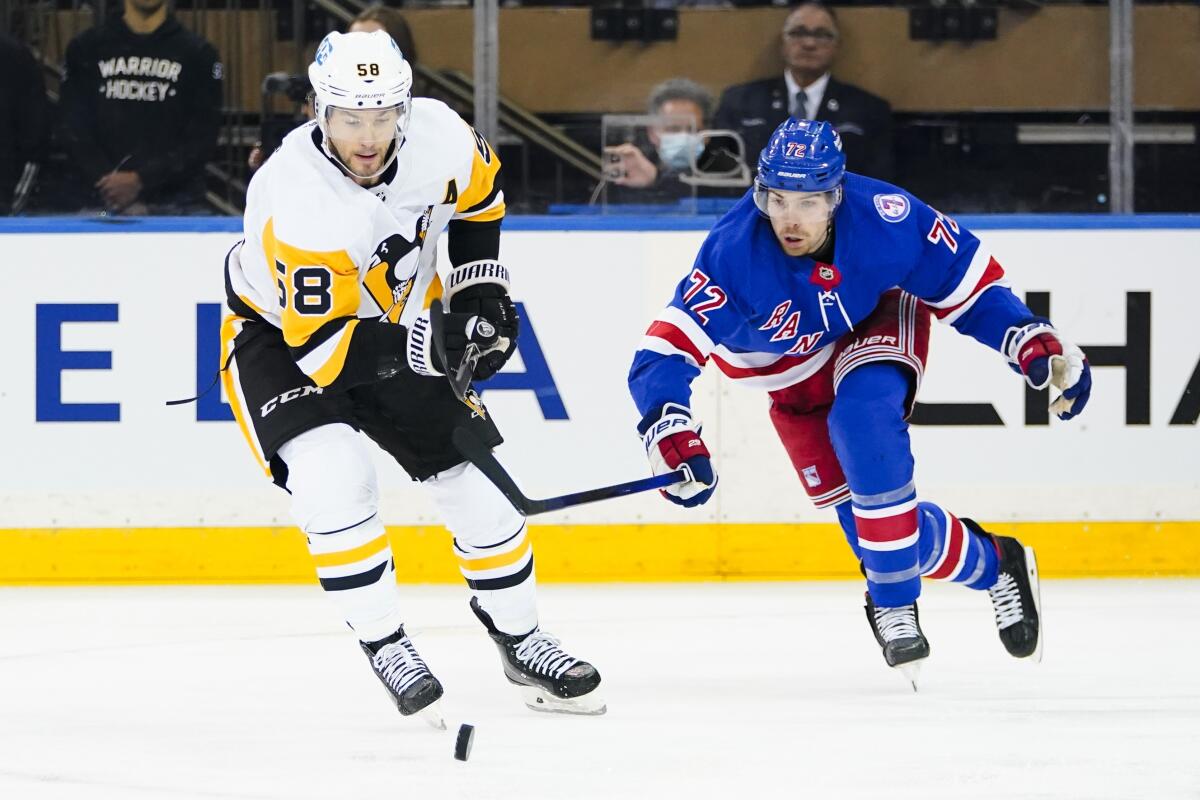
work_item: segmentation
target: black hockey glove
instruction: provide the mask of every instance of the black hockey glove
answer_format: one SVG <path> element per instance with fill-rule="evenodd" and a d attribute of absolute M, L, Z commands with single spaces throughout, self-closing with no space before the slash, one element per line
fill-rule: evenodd
<path fill-rule="evenodd" d="M 479 360 L 473 374 L 475 380 L 486 380 L 498 372 L 515 351 L 517 337 L 519 333 L 519 320 L 516 309 L 504 287 L 496 283 L 479 283 L 462 289 L 451 297 L 449 307 L 453 315 L 476 315 L 490 322 L 495 328 L 503 346 L 490 352 L 484 346 L 479 348 L 485 353 Z"/>
<path fill-rule="evenodd" d="M 454 372 L 462 361 L 468 346 L 472 344 L 476 345 L 481 353 L 480 363 L 490 356 L 500 354 L 504 341 L 496 327 L 481 315 L 464 313 L 446 313 L 444 317 L 444 336 L 446 357 L 450 365 L 442 364 L 436 346 L 430 351 L 431 365 L 437 373 L 446 374 Z"/>

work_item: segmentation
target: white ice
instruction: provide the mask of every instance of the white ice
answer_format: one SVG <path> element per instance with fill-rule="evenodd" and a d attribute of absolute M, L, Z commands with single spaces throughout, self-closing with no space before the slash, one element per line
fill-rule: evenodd
<path fill-rule="evenodd" d="M 1200 581 L 1048 581 L 1042 586 L 1047 648 L 1040 666 L 1013 661 L 997 639 L 986 595 L 951 586 L 928 586 L 921 602 L 922 624 L 933 646 L 916 695 L 884 662 L 865 622 L 858 583 L 544 586 L 540 594 L 543 624 L 602 670 L 609 709 L 606 717 L 569 717 L 528 712 L 502 677 L 496 652 L 466 607 L 466 589 L 448 586 L 403 586 L 413 639 L 446 687 L 447 733 L 395 713 L 355 643 L 317 587 L 201 587 L 11 588 L 0 590 L 0 799 L 54 798 L 473 798 L 881 798 L 1200 798 Z M 464 720 L 478 726 L 472 759 L 464 764 L 452 758 L 454 730 Z"/>

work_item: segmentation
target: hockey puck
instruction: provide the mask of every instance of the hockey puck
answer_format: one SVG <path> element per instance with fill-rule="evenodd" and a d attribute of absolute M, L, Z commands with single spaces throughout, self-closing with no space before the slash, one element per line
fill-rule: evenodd
<path fill-rule="evenodd" d="M 468 761 L 472 747 L 474 736 L 474 726 L 469 724 L 462 724 L 459 728 L 456 740 L 454 756 L 457 760 L 464 761 Z"/>

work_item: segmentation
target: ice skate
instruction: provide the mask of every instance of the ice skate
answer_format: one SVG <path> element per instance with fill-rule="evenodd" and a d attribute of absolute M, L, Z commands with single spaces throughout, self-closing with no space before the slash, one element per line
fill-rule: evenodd
<path fill-rule="evenodd" d="M 999 636 L 1009 654 L 1018 658 L 1029 658 L 1040 663 L 1043 640 L 1040 621 L 1040 583 L 1033 548 L 1023 546 L 1017 539 L 988 533 L 972 520 L 963 518 L 962 522 L 979 535 L 994 542 L 999 555 L 999 574 L 996 583 L 988 589 L 993 605 Z"/>
<path fill-rule="evenodd" d="M 921 665 L 930 652 L 929 644 L 920 628 L 916 603 L 894 608 L 877 607 L 867 592 L 865 599 L 866 616 L 883 654 L 888 666 L 899 669 L 912 686 L 913 690 L 917 691 L 919 674 Z"/>
<path fill-rule="evenodd" d="M 387 690 L 400 713 L 406 716 L 417 714 L 434 728 L 445 729 L 445 722 L 440 712 L 438 702 L 444 692 L 441 684 L 432 674 L 401 626 L 394 634 L 380 641 L 371 643 L 360 642 L 360 646 L 369 659 L 374 671 Z"/>
<path fill-rule="evenodd" d="M 606 705 L 598 690 L 601 678 L 597 670 L 590 664 L 571 656 L 562 649 L 558 640 L 538 628 L 523 636 L 508 635 L 496 629 L 490 617 L 480 606 L 476 598 L 471 599 L 471 609 L 485 626 L 500 652 L 503 669 L 508 680 L 519 687 L 526 707 L 538 711 L 593 715 L 605 714 Z"/>

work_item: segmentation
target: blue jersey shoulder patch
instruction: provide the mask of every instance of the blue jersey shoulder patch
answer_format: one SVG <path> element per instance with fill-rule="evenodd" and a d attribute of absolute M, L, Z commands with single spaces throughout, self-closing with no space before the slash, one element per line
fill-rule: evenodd
<path fill-rule="evenodd" d="M 898 223 L 907 218 L 911 210 L 911 205 L 907 197 L 902 194 L 894 193 L 876 194 L 873 199 L 875 207 L 881 217 L 886 221 L 892 223 Z"/>

